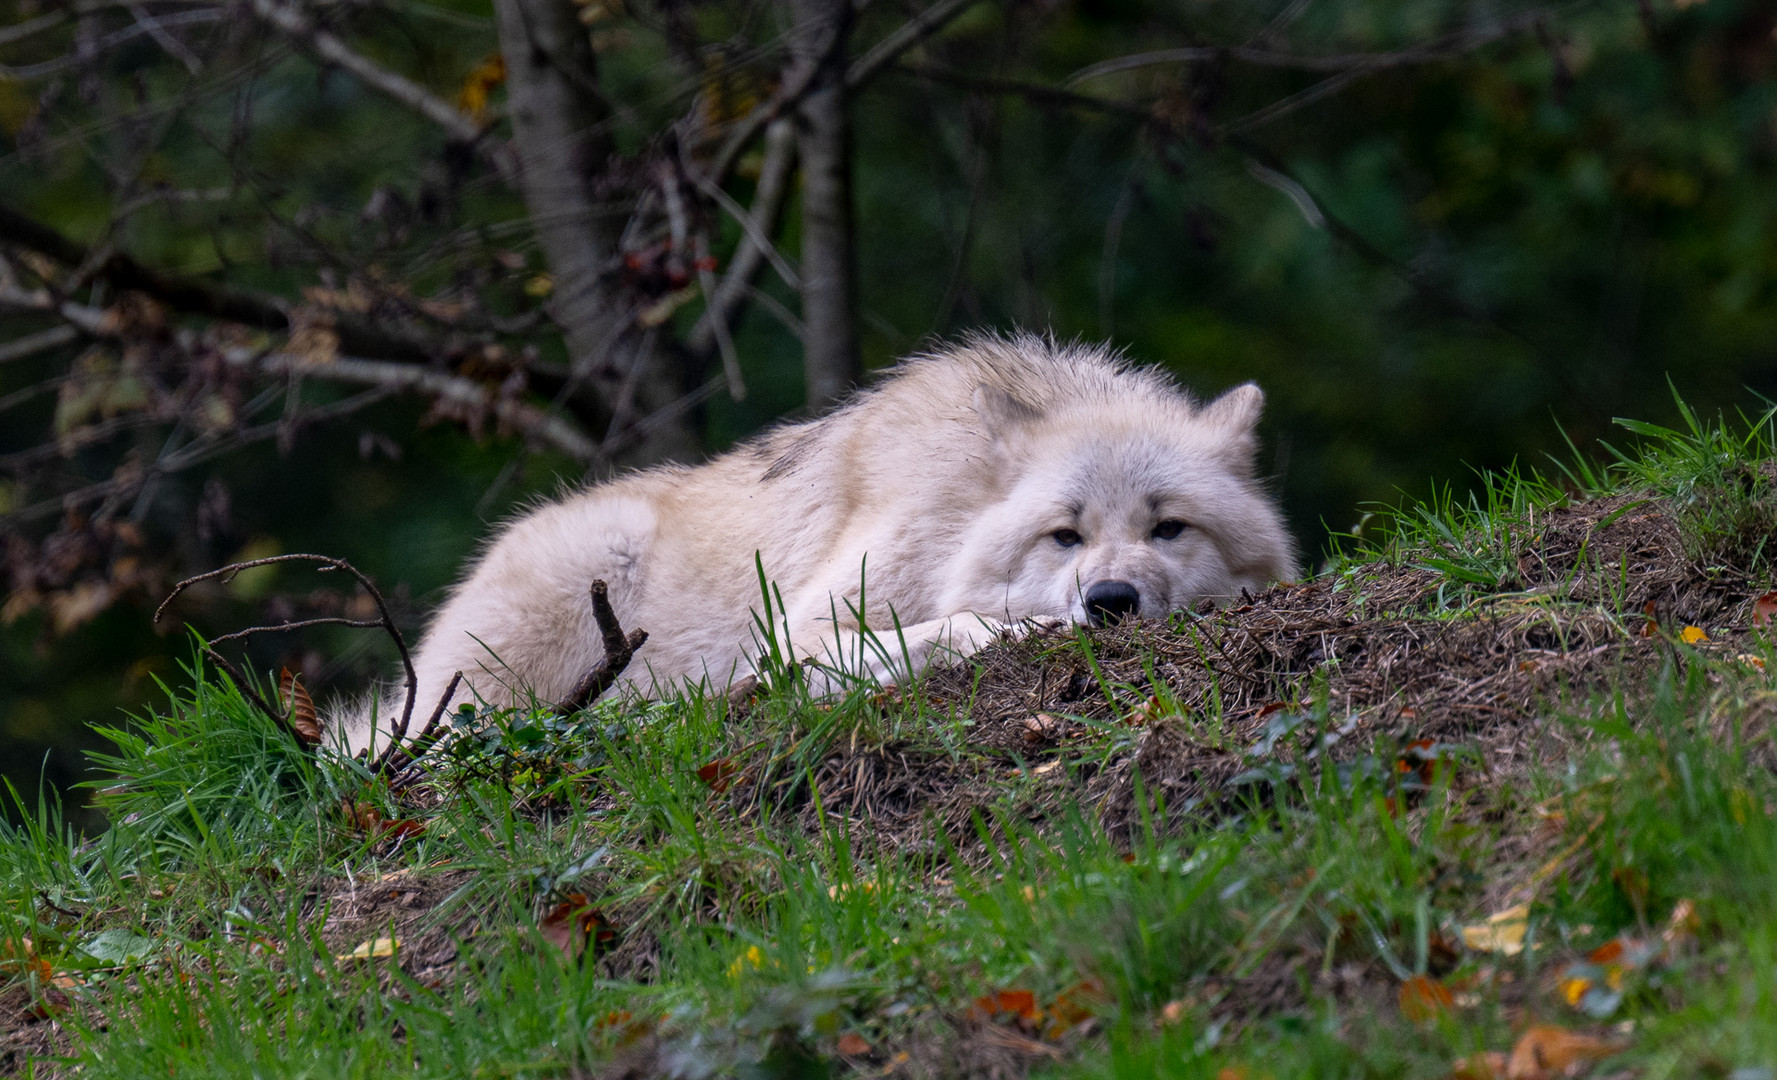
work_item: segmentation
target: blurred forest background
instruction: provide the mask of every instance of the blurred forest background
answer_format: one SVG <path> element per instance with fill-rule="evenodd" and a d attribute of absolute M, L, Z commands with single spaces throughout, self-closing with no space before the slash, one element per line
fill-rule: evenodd
<path fill-rule="evenodd" d="M 381 583 L 414 631 L 480 536 L 525 499 L 626 466 L 717 452 L 778 419 L 823 406 L 858 378 L 935 339 L 977 327 L 1026 327 L 1113 341 L 1206 394 L 1255 378 L 1269 393 L 1266 466 L 1308 553 L 1358 521 L 1366 503 L 1473 481 L 1473 471 L 1608 439 L 1613 415 L 1671 422 L 1673 388 L 1702 412 L 1754 408 L 1777 388 L 1777 5 L 1742 0 L 588 0 L 0 0 L 0 768 L 26 799 L 79 778 L 89 727 L 155 703 L 192 653 L 187 622 L 214 636 L 252 623 L 364 612 L 366 599 L 304 567 L 271 568 L 187 594 L 157 627 L 149 616 L 172 582 L 234 559 L 310 550 L 348 558 Z M 320 693 L 358 687 L 394 657 L 377 633 L 327 630 L 265 637 L 249 657 L 259 671 L 290 665 Z"/>

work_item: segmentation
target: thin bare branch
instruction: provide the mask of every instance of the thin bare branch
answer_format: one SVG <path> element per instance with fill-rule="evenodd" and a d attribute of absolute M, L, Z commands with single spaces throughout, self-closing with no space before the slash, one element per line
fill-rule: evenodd
<path fill-rule="evenodd" d="M 463 672 L 459 671 L 454 674 L 422 729 L 404 750 L 398 743 L 391 743 L 370 767 L 374 775 L 391 775 L 401 772 L 417 762 L 435 743 L 439 737 L 438 728 L 447 707 L 463 678 Z M 401 787 L 405 778 L 397 777 L 391 781 L 392 786 Z"/>
<path fill-rule="evenodd" d="M 81 334 L 75 327 L 63 325 L 26 335 L 0 346 L 0 364 L 27 358 L 78 340 Z"/>
<path fill-rule="evenodd" d="M 1433 40 L 1391 52 L 1333 54 L 1320 56 L 1296 54 L 1249 46 L 1196 46 L 1152 51 L 1107 60 L 1079 69 L 1062 82 L 1064 89 L 1109 74 L 1155 65 L 1206 63 L 1225 59 L 1256 66 L 1329 73 L 1371 72 L 1437 62 L 1460 56 L 1510 36 L 1532 30 L 1550 15 L 1548 8 L 1519 13 L 1481 26 L 1465 28 Z"/>
<path fill-rule="evenodd" d="M 9 27 L 0 28 L 0 46 L 5 46 L 61 24 L 67 17 L 67 12 L 60 10 L 55 10 Z"/>
<path fill-rule="evenodd" d="M 482 136 L 482 129 L 466 115 L 415 81 L 380 66 L 354 50 L 332 32 L 320 26 L 305 12 L 294 6 L 274 0 L 252 0 L 252 8 L 258 17 L 294 39 L 299 46 L 317 59 L 345 70 L 370 87 L 444 129 L 452 137 L 463 143 L 475 143 Z"/>
<path fill-rule="evenodd" d="M 309 620 L 284 625 L 251 627 L 225 636 L 215 641 L 245 640 L 258 633 L 276 632 L 325 623 L 342 623 L 359 627 L 384 629 L 394 642 L 400 655 L 406 676 L 406 695 L 402 713 L 391 733 L 391 745 L 399 745 L 405 737 L 417 694 L 417 675 L 407 646 L 389 610 L 385 599 L 371 579 L 346 560 L 317 554 L 293 553 L 234 563 L 185 579 L 176 584 L 154 613 L 153 621 L 158 623 L 168 606 L 187 588 L 204 581 L 219 578 L 230 580 L 241 571 L 255 567 L 294 562 L 319 563 L 318 572 L 340 571 L 350 575 L 370 595 L 377 607 L 380 618 L 370 622 L 336 619 Z M 252 694 L 259 706 L 275 719 L 288 726 L 289 718 L 269 709 L 234 668 L 209 646 L 204 651 L 224 665 L 244 692 Z"/>
<path fill-rule="evenodd" d="M 603 655 L 597 663 L 584 674 L 569 694 L 553 707 L 558 715 L 567 716 L 584 708 L 613 685 L 635 653 L 648 639 L 647 631 L 639 629 L 625 633 L 609 601 L 607 583 L 596 578 L 590 585 L 590 596 L 595 620 L 602 637 Z"/>
<path fill-rule="evenodd" d="M 847 87 L 854 90 L 862 86 L 885 67 L 892 63 L 907 50 L 937 31 L 946 23 L 981 0 L 940 0 L 929 8 L 879 41 L 861 56 L 851 62 L 846 72 L 845 80 Z"/>
<path fill-rule="evenodd" d="M 143 26 L 149 34 L 163 50 L 176 59 L 194 76 L 200 72 L 203 65 L 199 58 L 164 27 L 158 17 L 148 12 L 139 4 L 126 4 L 126 9 L 138 24 Z"/>
<path fill-rule="evenodd" d="M 793 174 L 795 135 L 793 123 L 782 117 L 767 127 L 764 154 L 752 207 L 744 216 L 744 236 L 737 248 L 707 310 L 690 332 L 687 344 L 700 354 L 710 347 L 718 320 L 732 330 L 741 304 L 765 260 L 772 259 L 781 277 L 788 266 L 771 240 L 779 221 Z M 707 184 L 721 190 L 706 178 L 698 177 L 700 186 Z M 784 279 L 793 288 L 799 287 L 799 280 Z"/>
<path fill-rule="evenodd" d="M 299 375 L 304 378 L 376 386 L 395 391 L 414 392 L 473 409 L 484 409 L 505 428 L 520 433 L 541 447 L 560 452 L 586 464 L 606 464 L 597 444 L 571 421 L 513 397 L 494 394 L 486 384 L 428 367 L 347 357 L 318 361 L 285 352 L 262 353 L 242 348 L 224 350 L 224 358 L 231 364 L 254 367 L 268 373 Z"/>

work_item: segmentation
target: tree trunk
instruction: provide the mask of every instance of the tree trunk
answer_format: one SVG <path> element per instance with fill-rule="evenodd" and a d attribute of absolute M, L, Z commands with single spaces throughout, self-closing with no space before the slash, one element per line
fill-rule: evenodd
<path fill-rule="evenodd" d="M 802 302 L 805 331 L 805 363 L 807 402 L 811 409 L 822 409 L 844 396 L 862 374 L 855 322 L 855 256 L 851 198 L 849 104 L 846 90 L 847 44 L 851 27 L 850 0 L 791 0 L 794 23 L 792 52 L 798 66 L 817 70 L 797 110 L 798 153 L 802 163 Z"/>
<path fill-rule="evenodd" d="M 600 208 L 593 181 L 615 152 L 609 133 L 610 108 L 597 92 L 597 60 L 570 0 L 495 0 L 497 27 L 508 74 L 507 88 L 524 198 L 553 280 L 551 314 L 562 330 L 573 373 L 594 387 L 607 416 L 646 418 L 676 401 L 683 391 L 655 337 L 638 332 L 628 300 L 604 270 L 617 263 L 619 235 L 616 220 Z M 646 435 L 619 456 L 629 463 L 695 459 L 701 443 L 683 416 L 650 425 Z"/>

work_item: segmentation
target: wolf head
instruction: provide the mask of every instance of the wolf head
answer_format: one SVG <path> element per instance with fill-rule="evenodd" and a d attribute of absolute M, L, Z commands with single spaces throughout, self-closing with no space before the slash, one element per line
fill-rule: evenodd
<path fill-rule="evenodd" d="M 1163 381 L 1120 369 L 1090 392 L 1035 402 L 999 385 L 981 384 L 974 392 L 973 409 L 999 469 L 1001 497 L 980 515 L 965 538 L 959 586 L 972 593 L 959 607 L 1100 624 L 1129 617 L 1155 617 L 1209 598 L 1227 599 L 1293 573 L 1293 547 L 1278 510 L 1255 479 L 1256 425 L 1265 400 L 1257 385 L 1242 385 L 1201 406 Z"/>

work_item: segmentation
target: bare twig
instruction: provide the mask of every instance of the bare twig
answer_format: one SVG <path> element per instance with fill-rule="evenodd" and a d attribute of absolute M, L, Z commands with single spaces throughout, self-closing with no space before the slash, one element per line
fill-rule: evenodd
<path fill-rule="evenodd" d="M 371 596 L 379 611 L 379 619 L 370 621 L 324 618 L 272 626 L 252 627 L 226 635 L 205 646 L 203 651 L 227 670 L 236 683 L 268 716 L 288 728 L 290 717 L 270 708 L 233 665 L 211 647 L 224 641 L 245 640 L 258 633 L 283 631 L 321 624 L 339 624 L 362 628 L 382 628 L 389 634 L 398 649 L 406 676 L 406 694 L 402 713 L 391 733 L 391 745 L 399 745 L 405 737 L 417 694 L 417 675 L 406 643 L 394 621 L 384 598 L 369 577 L 345 560 L 316 554 L 294 553 L 235 563 L 180 581 L 156 609 L 152 620 L 157 623 L 173 600 L 192 585 L 215 578 L 229 578 L 248 568 L 292 562 L 320 563 L 319 572 L 342 571 L 352 576 Z"/>
<path fill-rule="evenodd" d="M 752 206 L 743 219 L 744 235 L 710 301 L 710 306 L 692 330 L 686 342 L 695 352 L 705 352 L 714 339 L 715 325 L 719 320 L 732 330 L 739 307 L 761 266 L 769 258 L 782 276 L 789 268 L 772 241 L 793 174 L 795 137 L 794 126 L 787 118 L 778 118 L 766 130 L 764 155 Z M 722 190 L 701 175 L 697 181 L 705 190 Z M 799 279 L 783 278 L 793 288 L 799 287 Z"/>
<path fill-rule="evenodd" d="M 1227 59 L 1254 66 L 1329 73 L 1365 73 L 1436 62 L 1460 56 L 1507 37 L 1533 29 L 1549 16 L 1546 8 L 1521 13 L 1477 27 L 1464 28 L 1444 36 L 1392 52 L 1335 54 L 1318 56 L 1287 53 L 1251 46 L 1199 46 L 1160 50 L 1120 57 L 1092 64 L 1075 72 L 1061 83 L 1065 89 L 1097 77 L 1152 65 L 1204 63 Z"/>
<path fill-rule="evenodd" d="M 570 693 L 554 706 L 558 715 L 567 716 L 583 708 L 612 686 L 633 657 L 634 652 L 648 639 L 647 631 L 638 629 L 625 634 L 609 601 L 607 583 L 600 578 L 591 582 L 590 595 L 594 616 L 602 637 L 604 654 L 597 663 L 584 674 Z"/>
<path fill-rule="evenodd" d="M 938 30 L 947 22 L 980 0 L 940 0 L 893 32 L 887 35 L 849 65 L 845 77 L 847 88 L 858 89 L 908 49 Z"/>
<path fill-rule="evenodd" d="M 416 82 L 382 67 L 355 51 L 296 7 L 273 0 L 252 0 L 252 8 L 258 17 L 297 41 L 299 46 L 317 59 L 349 72 L 368 86 L 443 128 L 453 139 L 468 144 L 478 143 L 483 133 L 481 127 L 463 113 Z"/>
<path fill-rule="evenodd" d="M 437 730 L 448 705 L 462 681 L 463 672 L 459 671 L 454 674 L 432 712 L 426 724 L 404 751 L 397 742 L 392 742 L 370 767 L 374 775 L 393 775 L 413 764 L 428 751 L 438 738 Z"/>
<path fill-rule="evenodd" d="M 0 363 L 23 359 L 72 342 L 79 338 L 79 333 L 73 326 L 59 326 L 23 336 L 0 346 Z"/>

